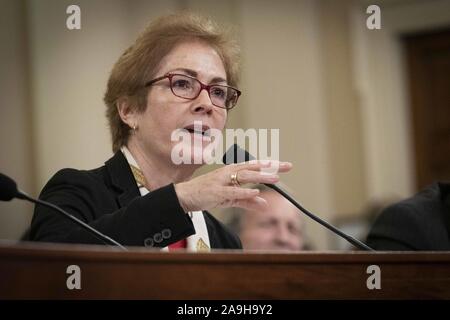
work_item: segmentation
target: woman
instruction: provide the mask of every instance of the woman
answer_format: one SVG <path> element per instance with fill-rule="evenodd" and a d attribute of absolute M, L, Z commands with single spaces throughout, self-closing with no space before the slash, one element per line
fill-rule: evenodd
<path fill-rule="evenodd" d="M 264 166 L 259 163 L 246 163 L 227 166 L 193 179 L 192 174 L 201 164 L 175 164 L 170 157 L 176 142 L 171 141 L 172 132 L 186 129 L 194 143 L 200 141 L 203 147 L 211 143 L 203 132 L 209 129 L 223 130 L 230 109 L 236 105 L 240 92 L 236 88 L 238 80 L 238 48 L 208 20 L 190 14 L 177 14 L 160 18 L 150 25 L 136 41 L 117 61 L 111 73 L 104 100 L 107 106 L 107 114 L 112 136 L 114 156 L 102 167 L 88 171 L 65 169 L 58 172 L 43 189 L 40 198 L 58 205 L 123 245 L 156 247 L 173 249 L 183 247 L 194 250 L 206 250 L 210 248 L 241 248 L 240 240 L 205 210 L 217 207 L 236 206 L 257 210 L 266 206 L 266 201 L 258 196 L 259 190 L 240 187 L 246 183 L 276 183 L 279 177 L 275 174 L 261 174 L 260 169 Z M 32 222 L 30 236 L 32 240 L 56 242 L 89 243 L 100 243 L 97 239 L 68 220 L 41 206 L 37 205 Z M 290 163 L 279 163 L 279 171 L 284 172 L 290 169 Z M 202 132 L 193 130 L 195 121 L 202 123 Z"/>

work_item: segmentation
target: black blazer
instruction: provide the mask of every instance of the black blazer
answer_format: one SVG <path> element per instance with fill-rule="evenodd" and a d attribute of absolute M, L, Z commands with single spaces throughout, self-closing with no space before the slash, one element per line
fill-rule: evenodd
<path fill-rule="evenodd" d="M 377 250 L 450 250 L 450 183 L 444 183 L 440 182 L 432 185 L 410 198 L 395 204 L 383 210 L 370 231 L 367 240 L 368 245 Z"/>
<path fill-rule="evenodd" d="M 196 233 L 193 224 L 189 216 L 184 212 L 179 203 L 173 184 L 155 190 L 141 197 L 128 163 L 123 154 L 119 151 L 101 167 L 93 170 L 85 171 L 70 169 L 64 169 L 55 174 L 43 189 L 40 195 L 40 199 L 56 204 L 93 227 L 122 244 L 128 246 L 144 246 L 164 247 Z M 41 205 L 36 205 L 28 239 L 36 241 L 73 243 L 102 244 L 102 242 L 65 217 Z M 204 211 L 204 215 L 212 248 L 222 248 L 237 249 L 242 248 L 240 239 L 209 213 Z"/>

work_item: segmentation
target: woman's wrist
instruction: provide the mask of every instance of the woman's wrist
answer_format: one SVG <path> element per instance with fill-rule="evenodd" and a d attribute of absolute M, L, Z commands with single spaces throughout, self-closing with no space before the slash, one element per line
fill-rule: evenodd
<path fill-rule="evenodd" d="M 185 183 L 177 183 L 179 184 L 174 184 L 174 188 L 177 195 L 178 200 L 181 207 L 185 213 L 186 213 L 190 211 L 187 204 L 187 200 L 188 196 L 186 192 L 186 190 Z"/>

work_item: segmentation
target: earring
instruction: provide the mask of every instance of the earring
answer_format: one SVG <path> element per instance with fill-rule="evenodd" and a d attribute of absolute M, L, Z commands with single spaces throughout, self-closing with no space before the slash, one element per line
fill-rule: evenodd
<path fill-rule="evenodd" d="M 135 132 L 136 134 L 137 126 L 135 123 L 132 128 L 134 134 Z"/>

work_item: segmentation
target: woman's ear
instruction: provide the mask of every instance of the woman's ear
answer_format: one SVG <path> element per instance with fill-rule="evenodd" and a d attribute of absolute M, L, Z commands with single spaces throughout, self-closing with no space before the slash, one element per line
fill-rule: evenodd
<path fill-rule="evenodd" d="M 122 121 L 127 124 L 130 128 L 136 128 L 137 126 L 137 109 L 133 107 L 132 103 L 129 97 L 121 97 L 117 100 L 116 104 L 116 108 L 117 106 L 118 113 Z"/>

